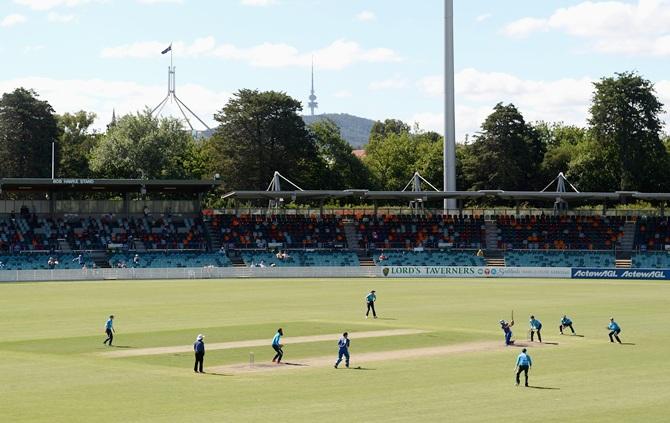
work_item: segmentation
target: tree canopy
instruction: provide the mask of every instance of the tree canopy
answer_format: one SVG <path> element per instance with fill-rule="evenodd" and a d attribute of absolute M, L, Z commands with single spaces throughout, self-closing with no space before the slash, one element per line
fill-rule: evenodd
<path fill-rule="evenodd" d="M 47 101 L 39 100 L 36 91 L 19 88 L 12 92 L 3 94 L 0 100 L 0 161 L 2 165 L 0 172 L 1 177 L 51 177 L 51 157 L 52 143 L 58 140 L 59 130 L 54 110 Z"/>
<path fill-rule="evenodd" d="M 317 187 L 323 176 L 324 163 L 320 158 L 316 144 L 298 112 L 302 110 L 300 102 L 283 93 L 272 91 L 262 92 L 255 90 L 243 89 L 234 94 L 227 104 L 214 117 L 220 123 L 213 137 L 208 141 L 206 149 L 210 162 L 210 171 L 219 173 L 227 188 L 240 190 L 245 189 L 257 190 L 265 188 L 276 170 L 292 180 L 299 181 L 304 186 Z"/>
<path fill-rule="evenodd" d="M 91 168 L 97 176 L 109 178 L 173 179 L 186 179 L 194 176 L 190 165 L 195 147 L 194 140 L 190 133 L 186 131 L 179 120 L 172 118 L 153 118 L 148 110 L 137 114 L 123 116 L 104 134 L 91 153 Z"/>

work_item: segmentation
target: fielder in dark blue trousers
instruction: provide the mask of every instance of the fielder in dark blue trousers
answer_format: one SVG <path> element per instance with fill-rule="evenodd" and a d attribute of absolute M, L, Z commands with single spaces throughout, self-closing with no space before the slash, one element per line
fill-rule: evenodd
<path fill-rule="evenodd" d="M 338 359 L 333 367 L 337 369 L 344 356 L 346 358 L 345 365 L 348 369 L 349 367 L 350 357 L 348 349 L 350 346 L 350 341 L 348 338 L 348 333 L 344 332 L 341 338 L 339 339 L 338 344 L 339 349 L 338 354 Z"/>

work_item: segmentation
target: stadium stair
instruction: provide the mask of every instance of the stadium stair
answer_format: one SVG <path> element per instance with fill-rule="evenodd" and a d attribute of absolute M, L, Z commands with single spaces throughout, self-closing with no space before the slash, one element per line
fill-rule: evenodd
<path fill-rule="evenodd" d="M 366 267 L 370 267 L 370 266 L 374 267 L 376 265 L 374 259 L 367 255 L 363 252 L 362 251 L 358 253 L 358 257 L 359 261 L 361 267 L 365 266 Z"/>
<path fill-rule="evenodd" d="M 504 257 L 500 258 L 488 258 L 487 256 L 486 261 L 486 266 L 491 267 L 505 267 L 505 261 Z"/>
<path fill-rule="evenodd" d="M 345 219 L 347 220 L 343 220 L 344 229 L 344 233 L 346 238 L 347 244 L 349 249 L 355 249 L 359 247 L 359 236 L 357 233 L 356 226 L 355 222 L 349 219 Z M 361 257 L 359 254 L 359 261 Z"/>
<path fill-rule="evenodd" d="M 619 241 L 619 250 L 626 251 L 631 251 L 633 248 L 635 239 L 636 227 L 636 222 L 632 221 L 626 221 L 624 227 L 623 231 L 623 235 Z"/>
<path fill-rule="evenodd" d="M 211 249 L 213 251 L 219 250 L 222 244 L 221 241 L 221 236 L 219 231 L 214 228 L 211 220 L 205 220 L 204 224 L 206 232 L 206 235 L 210 243 Z"/>
<path fill-rule="evenodd" d="M 233 267 L 237 267 L 238 268 L 243 267 L 247 267 L 247 266 L 241 256 L 237 255 L 238 256 L 229 256 L 229 258 L 231 262 Z"/>
<path fill-rule="evenodd" d="M 67 241 L 66 239 L 58 239 L 58 248 L 60 251 L 67 252 L 71 252 L 72 250 L 70 245 Z"/>
<path fill-rule="evenodd" d="M 485 223 L 485 244 L 487 249 L 498 249 L 498 229 L 497 224 L 495 220 L 487 220 Z"/>
<path fill-rule="evenodd" d="M 615 264 L 616 264 L 616 268 L 631 268 L 632 266 L 632 259 L 630 258 L 626 258 L 628 259 L 616 259 Z"/>
<path fill-rule="evenodd" d="M 106 252 L 98 251 L 100 252 L 92 252 L 91 256 L 95 264 L 98 268 L 111 268 L 111 266 L 109 262 L 109 258 Z"/>

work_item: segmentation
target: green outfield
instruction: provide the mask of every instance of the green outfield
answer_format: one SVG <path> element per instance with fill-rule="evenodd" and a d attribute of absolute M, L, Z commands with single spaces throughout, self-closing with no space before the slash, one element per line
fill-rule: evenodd
<path fill-rule="evenodd" d="M 667 324 L 670 320 L 670 283 L 641 281 L 457 279 L 448 280 L 386 279 L 237 280 L 128 281 L 0 284 L 0 420 L 10 422 L 191 422 L 303 421 L 307 422 L 472 421 L 537 421 L 550 422 L 668 421 L 670 398 L 670 372 L 666 361 L 670 347 Z M 514 309 L 516 339 L 526 343 L 527 317 L 532 313 L 542 321 L 544 346 L 528 347 L 534 362 L 529 388 L 514 387 L 513 370 L 518 348 L 504 346 L 498 319 L 509 319 Z M 360 369 L 333 369 L 328 357 L 336 358 L 336 339 L 307 338 L 292 344 L 289 337 L 313 337 L 346 331 L 367 335 L 352 339 L 352 366 Z M 197 334 L 204 333 L 207 346 L 221 345 L 208 351 L 205 358 L 206 375 L 193 374 L 193 353 L 179 351 L 179 347 L 190 348 Z M 273 354 L 269 342 L 280 325 L 288 338 L 284 360 L 295 365 L 267 366 Z M 379 320 L 364 319 L 364 297 L 369 289 L 377 289 Z M 108 315 L 114 313 L 117 332 L 113 349 L 102 345 L 104 324 Z M 622 327 L 622 345 L 610 344 L 605 327 L 611 314 Z M 585 336 L 558 336 L 558 321 L 564 312 L 573 318 L 577 333 Z M 267 345 L 239 347 L 231 342 L 267 340 Z M 255 368 L 248 368 L 250 351 L 254 354 Z"/>

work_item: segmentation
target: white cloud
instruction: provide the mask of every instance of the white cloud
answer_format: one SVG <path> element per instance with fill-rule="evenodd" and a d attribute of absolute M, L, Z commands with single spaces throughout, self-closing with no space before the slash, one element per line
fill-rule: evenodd
<path fill-rule="evenodd" d="M 73 7 L 93 2 L 102 2 L 106 0 L 12 0 L 17 4 L 29 7 L 34 10 L 39 10 L 41 11 L 63 6 L 69 7 Z"/>
<path fill-rule="evenodd" d="M 71 14 L 62 14 L 55 12 L 49 12 L 48 16 L 48 20 L 52 22 L 63 23 L 68 23 L 72 22 L 76 20 L 76 16 Z"/>
<path fill-rule="evenodd" d="M 349 98 L 353 96 L 353 94 L 348 90 L 341 90 L 336 92 L 332 95 L 336 98 Z"/>
<path fill-rule="evenodd" d="M 144 85 L 127 81 L 112 81 L 97 79 L 76 80 L 76 79 L 66 80 L 36 77 L 28 77 L 12 80 L 0 81 L 0 94 L 12 91 L 19 87 L 32 88 L 40 95 L 40 99 L 48 101 L 54 108 L 57 113 L 74 112 L 80 110 L 95 112 L 98 116 L 94 126 L 98 129 L 104 129 L 111 119 L 113 109 L 117 116 L 142 110 L 147 106 L 153 108 L 166 96 L 167 88 L 163 85 Z M 200 85 L 186 83 L 178 85 L 179 97 L 210 126 L 214 126 L 213 114 L 225 105 L 230 96 L 229 93 L 214 91 Z M 179 110 L 173 105 L 168 105 L 160 115 L 181 117 Z M 197 129 L 202 129 L 200 124 L 191 120 Z"/>
<path fill-rule="evenodd" d="M 20 24 L 24 23 L 28 20 L 25 16 L 18 14 L 10 14 L 3 18 L 0 22 L 0 27 L 9 27 Z"/>
<path fill-rule="evenodd" d="M 430 97 L 439 97 L 443 96 L 444 92 L 444 75 L 431 75 L 420 79 L 416 84 L 420 90 L 425 94 Z"/>
<path fill-rule="evenodd" d="M 178 4 L 182 4 L 184 0 L 136 0 L 140 3 L 145 4 L 156 4 L 167 3 Z"/>
<path fill-rule="evenodd" d="M 267 67 L 271 68 L 286 67 L 309 67 L 313 56 L 320 69 L 339 70 L 360 62 L 374 63 L 387 62 L 397 62 L 403 59 L 394 51 L 387 48 L 379 48 L 365 49 L 355 42 L 344 40 L 337 40 L 325 47 L 314 51 L 302 52 L 290 45 L 283 43 L 265 43 L 250 47 L 241 47 L 231 44 L 218 44 L 213 36 L 196 39 L 192 44 L 179 41 L 173 43 L 173 51 L 175 56 L 192 58 L 205 57 L 215 57 L 227 60 L 242 61 L 256 67 Z M 106 48 L 101 51 L 101 58 L 154 58 L 159 56 L 161 51 L 170 43 L 166 42 L 149 41 Z"/>
<path fill-rule="evenodd" d="M 487 13 L 486 14 L 482 14 L 477 16 L 475 20 L 480 23 L 485 21 L 491 18 L 493 14 Z"/>
<path fill-rule="evenodd" d="M 273 5 L 278 4 L 278 0 L 241 0 L 241 4 L 248 6 L 260 6 L 260 7 Z"/>
<path fill-rule="evenodd" d="M 361 12 L 356 15 L 356 20 L 366 22 L 372 21 L 376 20 L 376 14 L 371 11 L 366 10 Z"/>
<path fill-rule="evenodd" d="M 547 30 L 547 24 L 546 20 L 534 18 L 526 17 L 513 22 L 505 26 L 503 30 L 504 34 L 510 37 L 522 38 L 526 37 L 532 33 L 542 30 Z"/>
<path fill-rule="evenodd" d="M 43 45 L 26 45 L 23 50 L 24 54 L 30 54 L 34 52 L 38 52 L 44 50 L 45 46 Z"/>
<path fill-rule="evenodd" d="M 670 0 L 639 0 L 635 2 L 609 1 L 598 2 L 586 1 L 570 7 L 558 9 L 548 17 L 540 18 L 526 17 L 510 23 L 503 29 L 503 33 L 512 37 L 526 37 L 538 31 L 558 31 L 587 40 L 590 49 L 599 52 L 617 54 L 657 56 L 670 56 Z"/>
<path fill-rule="evenodd" d="M 376 81 L 371 82 L 368 87 L 369 89 L 374 91 L 385 90 L 399 89 L 404 88 L 407 84 L 407 80 L 396 75 L 390 78 L 382 80 Z"/>

